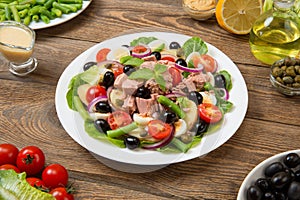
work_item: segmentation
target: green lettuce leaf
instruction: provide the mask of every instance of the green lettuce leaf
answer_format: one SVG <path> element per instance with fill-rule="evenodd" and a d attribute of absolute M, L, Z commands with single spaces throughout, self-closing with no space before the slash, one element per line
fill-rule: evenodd
<path fill-rule="evenodd" d="M 55 199 L 51 194 L 44 192 L 41 191 L 35 188 L 28 184 L 26 180 L 26 174 L 25 172 L 18 174 L 15 171 L 11 170 L 0 170 L 0 199 L 6 199 L 4 200 L 10 199 L 15 200 L 13 199 L 24 200 L 55 200 Z"/>
<path fill-rule="evenodd" d="M 183 48 L 185 57 L 186 57 L 193 52 L 198 52 L 201 54 L 199 55 L 206 54 L 208 52 L 208 48 L 204 41 L 201 38 L 197 37 L 192 37 L 185 42 L 182 47 Z"/>
<path fill-rule="evenodd" d="M 139 44 L 148 44 L 153 41 L 158 39 L 154 37 L 141 37 L 139 38 L 138 38 L 134 40 L 131 42 L 130 41 L 130 46 L 137 46 Z"/>

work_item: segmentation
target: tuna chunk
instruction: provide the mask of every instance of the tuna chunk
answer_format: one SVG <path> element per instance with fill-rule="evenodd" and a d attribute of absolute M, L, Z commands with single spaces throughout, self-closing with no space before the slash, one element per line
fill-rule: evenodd
<path fill-rule="evenodd" d="M 123 81 L 122 88 L 124 93 L 128 95 L 132 95 L 136 92 L 137 88 L 141 87 L 144 83 L 143 81 L 129 79 L 125 79 L 127 80 Z"/>
<path fill-rule="evenodd" d="M 124 73 L 123 73 L 118 76 L 117 77 L 114 82 L 114 87 L 118 89 L 122 89 L 123 82 L 128 79 L 128 76 Z"/>
<path fill-rule="evenodd" d="M 140 114 L 147 116 L 152 116 L 152 114 L 160 109 L 159 106 L 159 105 L 156 99 L 157 98 L 157 94 L 152 94 L 151 97 L 151 99 L 145 99 L 137 97 L 136 98 L 136 102 L 137 108 Z"/>
<path fill-rule="evenodd" d="M 136 107 L 135 100 L 134 96 L 129 95 L 125 98 L 124 103 L 122 106 L 123 109 L 127 112 L 131 114 L 135 112 L 136 111 Z"/>

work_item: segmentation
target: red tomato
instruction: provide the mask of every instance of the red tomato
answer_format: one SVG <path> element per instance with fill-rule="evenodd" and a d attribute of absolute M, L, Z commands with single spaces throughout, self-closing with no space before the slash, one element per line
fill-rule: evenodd
<path fill-rule="evenodd" d="M 10 164 L 15 165 L 16 163 L 17 156 L 19 152 L 18 148 L 11 144 L 0 144 L 0 165 L 6 164 Z"/>
<path fill-rule="evenodd" d="M 0 166 L 0 170 L 8 170 L 12 169 L 13 170 L 17 173 L 20 173 L 20 170 L 15 166 L 11 164 L 5 164 Z"/>
<path fill-rule="evenodd" d="M 44 190 L 42 189 L 46 190 L 48 188 L 44 185 L 46 184 L 40 179 L 35 177 L 30 177 L 26 178 L 26 180 L 31 186 L 36 188 L 39 189 Z"/>
<path fill-rule="evenodd" d="M 139 45 L 135 46 L 132 50 L 132 52 L 137 53 L 142 53 L 148 50 L 147 49 L 147 48 L 141 45 Z"/>
<path fill-rule="evenodd" d="M 180 72 L 177 68 L 173 67 L 170 67 L 168 70 L 172 77 L 172 85 L 175 86 L 179 84 L 182 80 L 182 76 Z"/>
<path fill-rule="evenodd" d="M 203 65 L 206 72 L 210 72 L 212 73 L 216 72 L 216 71 L 218 67 L 217 61 L 212 57 L 206 54 L 202 55 L 201 55 L 199 60 L 202 65 Z"/>
<path fill-rule="evenodd" d="M 106 60 L 107 55 L 111 50 L 107 48 L 102 48 L 104 49 L 100 49 L 97 53 L 96 56 L 96 60 L 97 62 L 101 62 Z"/>
<path fill-rule="evenodd" d="M 116 68 L 115 66 L 113 69 L 112 67 L 112 70 L 114 74 L 114 78 L 116 79 L 116 77 L 123 73 L 123 68 L 119 67 Z"/>
<path fill-rule="evenodd" d="M 203 103 L 199 105 L 198 104 L 198 109 L 200 118 L 204 120 L 205 122 L 210 123 L 215 123 L 221 120 L 223 116 L 223 115 L 220 109 L 216 106 L 210 103 Z"/>
<path fill-rule="evenodd" d="M 161 140 L 167 137 L 171 134 L 173 127 L 171 125 L 160 120 L 151 120 L 148 124 L 148 132 L 153 138 Z"/>
<path fill-rule="evenodd" d="M 92 86 L 87 90 L 86 97 L 87 102 L 89 103 L 95 98 L 99 96 L 104 95 L 105 97 L 106 93 L 105 87 L 97 85 L 93 86 Z"/>
<path fill-rule="evenodd" d="M 56 200 L 74 200 L 74 196 L 72 194 L 68 193 L 67 189 L 63 187 L 60 187 L 56 188 L 50 191 L 50 195 L 51 193 L 53 197 L 55 197 Z"/>
<path fill-rule="evenodd" d="M 37 174 L 43 170 L 45 163 L 45 156 L 41 149 L 35 146 L 27 146 L 20 150 L 20 151 L 17 157 L 17 161 L 16 163 L 21 172 L 23 172 L 25 171 L 28 176 Z"/>
<path fill-rule="evenodd" d="M 161 55 L 161 60 L 169 60 L 167 61 L 175 62 L 176 61 L 176 57 L 175 57 L 171 55 Z"/>
<path fill-rule="evenodd" d="M 53 188 L 62 187 L 66 186 L 68 182 L 68 173 L 65 167 L 59 164 L 51 164 L 44 169 L 42 173 L 42 179 L 47 187 L 49 188 Z"/>
<path fill-rule="evenodd" d="M 123 111 L 115 111 L 110 114 L 107 120 L 109 124 L 111 129 L 114 130 L 120 127 L 126 126 L 132 122 L 132 118 L 131 117 L 127 112 Z"/>

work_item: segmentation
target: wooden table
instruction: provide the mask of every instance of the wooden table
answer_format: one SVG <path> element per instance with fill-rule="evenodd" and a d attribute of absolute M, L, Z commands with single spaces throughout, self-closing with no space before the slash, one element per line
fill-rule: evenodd
<path fill-rule="evenodd" d="M 235 199 L 242 181 L 252 168 L 265 159 L 275 154 L 288 150 L 299 149 L 300 141 L 300 125 L 299 121 L 300 113 L 300 97 L 289 98 L 279 93 L 271 86 L 269 79 L 269 66 L 262 64 L 253 57 L 249 49 L 248 36 L 241 36 L 233 35 L 220 28 L 214 18 L 201 22 L 192 19 L 183 12 L 180 0 L 154 0 L 150 1 L 134 0 L 94 0 L 84 12 L 69 22 L 53 27 L 36 31 L 37 35 L 35 56 L 39 61 L 38 70 L 26 77 L 18 77 L 11 74 L 8 70 L 4 59 L 0 59 L 0 143 L 6 142 L 15 144 L 19 148 L 29 145 L 39 146 L 46 154 L 47 163 L 60 163 L 68 169 L 71 181 L 77 190 L 76 199 L 225 199 Z M 247 84 L 249 97 L 248 111 L 242 125 L 230 140 L 220 147 L 203 158 L 197 158 L 181 163 L 173 164 L 154 172 L 139 174 L 120 172 L 106 166 L 93 157 L 89 152 L 74 141 L 63 128 L 57 116 L 54 102 L 56 86 L 61 74 L 73 59 L 95 44 L 132 29 L 147 28 L 163 28 L 191 36 L 196 35 L 221 50 L 233 60 L 241 72 Z"/>

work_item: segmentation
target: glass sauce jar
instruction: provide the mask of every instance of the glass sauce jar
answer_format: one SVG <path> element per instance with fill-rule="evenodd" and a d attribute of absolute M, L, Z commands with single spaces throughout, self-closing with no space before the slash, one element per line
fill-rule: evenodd
<path fill-rule="evenodd" d="M 294 0 L 274 0 L 273 9 L 269 10 L 264 13 L 256 20 L 250 33 L 250 39 L 249 39 L 251 51 L 255 57 L 263 63 L 271 65 L 276 61 L 283 58 L 288 56 L 292 57 L 296 57 L 300 50 L 300 20 L 297 15 L 292 9 L 294 4 Z"/>

